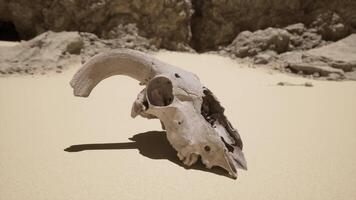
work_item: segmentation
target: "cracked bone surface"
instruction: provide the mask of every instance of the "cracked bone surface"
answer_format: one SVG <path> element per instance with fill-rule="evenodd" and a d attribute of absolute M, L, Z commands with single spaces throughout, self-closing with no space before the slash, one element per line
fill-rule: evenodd
<path fill-rule="evenodd" d="M 232 178 L 237 178 L 237 168 L 243 169 L 247 170 L 247 165 L 242 151 L 243 145 L 239 134 L 232 126 L 224 114 L 224 109 L 211 91 L 202 85 L 198 77 L 194 74 L 182 69 L 160 61 L 151 56 L 137 51 L 124 49 L 119 49 L 100 54 L 95 56 L 82 66 L 74 76 L 70 83 L 74 90 L 74 96 L 87 97 L 95 86 L 102 80 L 114 75 L 126 75 L 138 80 L 141 84 L 146 86 L 138 95 L 132 106 L 131 116 L 134 118 L 138 115 L 150 119 L 158 118 L 162 122 L 162 127 L 166 130 L 167 139 L 176 151 L 179 158 L 185 165 L 190 166 L 194 164 L 200 157 L 203 164 L 208 168 L 218 166 L 226 170 Z"/>

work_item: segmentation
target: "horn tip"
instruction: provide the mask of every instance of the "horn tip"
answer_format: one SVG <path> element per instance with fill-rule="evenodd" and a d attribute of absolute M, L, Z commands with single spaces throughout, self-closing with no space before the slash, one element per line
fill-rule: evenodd
<path fill-rule="evenodd" d="M 87 91 L 82 89 L 81 88 L 75 79 L 73 79 L 70 81 L 70 85 L 73 89 L 73 92 L 74 96 L 81 97 L 88 97 L 90 93 L 90 92 Z"/>

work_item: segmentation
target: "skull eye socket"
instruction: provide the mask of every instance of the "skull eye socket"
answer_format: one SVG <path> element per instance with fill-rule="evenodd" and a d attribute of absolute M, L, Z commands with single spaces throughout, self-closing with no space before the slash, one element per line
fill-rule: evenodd
<path fill-rule="evenodd" d="M 167 78 L 165 77 L 157 77 L 153 79 L 152 79 L 148 85 L 147 90 L 147 94 L 148 100 L 152 105 L 157 106 L 166 106 L 170 105 L 173 101 L 174 97 L 172 92 L 173 88 L 172 82 Z"/>

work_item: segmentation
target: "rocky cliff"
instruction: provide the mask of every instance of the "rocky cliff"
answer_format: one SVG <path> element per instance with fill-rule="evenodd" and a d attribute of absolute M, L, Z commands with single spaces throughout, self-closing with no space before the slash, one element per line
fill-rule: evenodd
<path fill-rule="evenodd" d="M 220 46 L 230 44 L 239 33 L 246 30 L 253 31 L 270 27 L 283 27 L 297 23 L 303 23 L 309 28 L 315 28 L 325 40 L 334 41 L 345 37 L 356 30 L 356 1 L 352 0 L 229 0 L 134 0 L 130 1 L 122 0 L 24 0 L 0 0 L 0 21 L 13 23 L 22 39 L 30 39 L 48 30 L 57 31 L 74 31 L 89 32 L 106 39 L 112 39 L 119 36 L 123 28 L 129 24 L 137 27 L 139 35 L 150 39 L 151 43 L 157 47 L 183 51 L 189 45 L 199 51 L 203 51 L 216 49 Z"/>
<path fill-rule="evenodd" d="M 48 30 L 57 31 L 76 31 L 93 33 L 102 38 L 111 39 L 119 36 L 122 29 L 129 24 L 136 26 L 141 36 L 150 38 L 152 43 L 158 47 L 172 49 L 176 49 L 189 42 L 191 37 L 190 24 L 190 20 L 192 13 L 190 1 L 180 0 L 157 0 L 153 1 L 147 0 L 133 0 L 131 1 L 121 0 L 32 0 L 0 0 L 0 21 L 11 21 L 15 26 L 22 39 L 30 39 Z"/>
<path fill-rule="evenodd" d="M 195 48 L 199 50 L 213 49 L 220 45 L 227 45 L 235 38 L 238 33 L 246 30 L 253 31 L 270 27 L 283 27 L 297 23 L 303 23 L 308 27 L 313 27 L 327 40 L 337 40 L 342 38 L 355 31 L 356 25 L 356 1 L 352 0 L 254 0 L 197 0 L 193 2 L 193 6 L 196 12 L 192 20 L 193 43 Z"/>
<path fill-rule="evenodd" d="M 266 64 L 277 61 L 283 61 L 282 70 L 289 70 L 296 73 L 317 76 L 328 76 L 332 74 L 338 74 L 333 77 L 345 77 L 347 73 L 356 71 L 356 56 L 352 56 L 356 45 L 356 39 L 352 33 L 356 33 L 356 0 L 179 0 L 65 0 L 0 0 L 0 38 L 31 40 L 9 50 L 2 50 L 8 54 L 0 56 L 0 62 L 8 64 L 2 66 L 0 73 L 7 74 L 18 71 L 23 65 L 42 67 L 42 61 L 34 64 L 30 58 L 37 56 L 23 56 L 20 60 L 19 55 L 29 55 L 25 52 L 31 52 L 39 54 L 48 50 L 47 46 L 59 46 L 57 39 L 61 38 L 64 44 L 68 41 L 76 41 L 79 37 L 82 44 L 78 51 L 83 61 L 100 52 L 115 48 L 126 48 L 137 49 L 142 51 L 163 48 L 171 50 L 204 52 L 215 51 L 236 58 L 250 57 L 255 64 Z M 350 42 L 350 48 L 337 48 L 341 51 L 352 49 L 338 54 L 347 55 L 351 52 L 352 59 L 341 59 L 337 57 L 329 57 L 325 60 L 324 52 L 334 48 L 335 46 L 322 48 L 331 44 L 337 40 L 342 47 Z M 62 55 L 72 55 L 63 44 L 56 55 L 50 61 L 62 60 Z M 300 53 L 300 52 L 321 47 L 323 53 L 318 56 Z M 62 37 L 54 32 L 63 32 Z M 20 70 L 30 73 L 35 70 Z M 63 31 L 72 31 L 69 34 Z M 349 36 L 346 40 L 340 40 Z M 287 52 L 298 52 L 291 54 Z"/>

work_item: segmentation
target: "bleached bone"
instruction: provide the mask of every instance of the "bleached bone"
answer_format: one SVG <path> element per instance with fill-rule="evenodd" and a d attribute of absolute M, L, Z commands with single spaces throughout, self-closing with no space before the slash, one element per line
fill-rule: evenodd
<path fill-rule="evenodd" d="M 232 178 L 237 178 L 237 168 L 247 169 L 246 163 L 242 149 L 243 147 L 241 139 L 237 131 L 231 125 L 224 114 L 224 109 L 220 103 L 210 90 L 204 87 L 196 75 L 174 66 L 160 61 L 148 55 L 133 50 L 121 49 L 97 55 L 87 62 L 82 67 L 74 76 L 70 83 L 74 90 L 74 96 L 87 97 L 95 86 L 102 80 L 114 75 L 126 75 L 138 80 L 141 84 L 147 86 L 139 94 L 137 98 L 133 103 L 131 115 L 133 118 L 139 115 L 148 119 L 157 118 L 161 120 L 162 126 L 167 131 L 167 139 L 177 152 L 177 156 L 182 160 L 185 165 L 190 166 L 196 162 L 200 158 L 207 168 L 218 166 L 226 169 Z"/>

